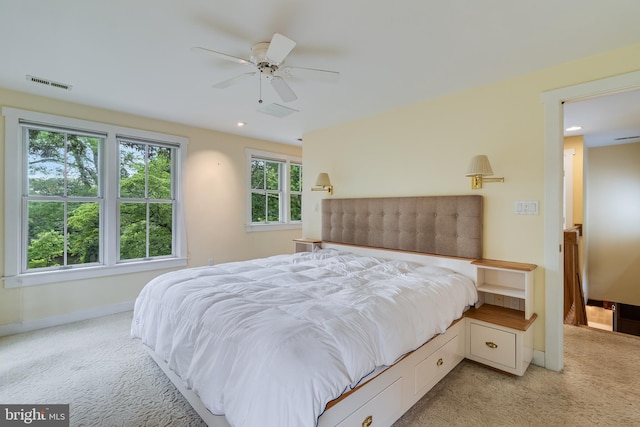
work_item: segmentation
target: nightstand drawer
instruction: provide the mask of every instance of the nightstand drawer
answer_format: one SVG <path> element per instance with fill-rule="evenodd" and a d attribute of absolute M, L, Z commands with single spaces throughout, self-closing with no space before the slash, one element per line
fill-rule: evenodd
<path fill-rule="evenodd" d="M 516 334 L 511 332 L 471 322 L 470 327 L 470 354 L 475 358 L 481 358 L 512 369 L 516 369 Z"/>

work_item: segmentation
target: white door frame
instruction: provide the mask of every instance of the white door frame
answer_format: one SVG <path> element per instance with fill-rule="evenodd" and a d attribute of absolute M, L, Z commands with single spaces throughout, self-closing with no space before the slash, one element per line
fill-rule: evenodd
<path fill-rule="evenodd" d="M 563 151 L 564 147 L 563 126 L 563 102 L 574 101 L 640 88 L 640 71 L 629 73 L 545 92 L 541 95 L 545 113 L 545 172 L 544 237 L 545 287 L 545 367 L 558 372 L 563 368 L 563 279 L 563 202 Z"/>

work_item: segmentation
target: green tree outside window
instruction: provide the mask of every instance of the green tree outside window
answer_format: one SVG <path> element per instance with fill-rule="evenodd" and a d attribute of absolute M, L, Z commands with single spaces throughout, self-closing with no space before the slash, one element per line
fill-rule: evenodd
<path fill-rule="evenodd" d="M 27 148 L 27 164 L 26 211 L 28 240 L 26 257 L 27 269 L 34 269 L 88 264 L 101 262 L 101 239 L 102 193 L 100 177 L 102 144 L 105 138 L 83 135 L 79 133 L 27 128 L 25 134 Z M 173 222 L 174 212 L 172 163 L 174 148 L 146 143 L 120 141 L 120 258 L 124 260 L 173 255 Z"/>
<path fill-rule="evenodd" d="M 100 185 L 99 178 L 100 149 L 103 139 L 69 132 L 59 132 L 30 128 L 25 131 L 28 149 L 27 162 L 28 173 L 26 194 L 27 198 L 28 243 L 27 250 L 27 268 L 42 268 L 99 262 Z"/>
<path fill-rule="evenodd" d="M 302 165 L 297 163 L 253 157 L 250 164 L 251 200 L 251 222 L 255 224 L 266 224 L 296 222 L 302 220 Z"/>
<path fill-rule="evenodd" d="M 173 186 L 172 171 L 173 149 L 148 143 L 126 141 L 122 140 L 120 146 L 120 259 L 126 260 L 173 255 Z"/>

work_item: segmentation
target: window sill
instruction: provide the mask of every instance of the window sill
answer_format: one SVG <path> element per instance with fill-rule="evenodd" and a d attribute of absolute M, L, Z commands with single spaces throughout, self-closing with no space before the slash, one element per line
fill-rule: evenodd
<path fill-rule="evenodd" d="M 286 224 L 282 223 L 262 224 L 251 224 L 245 225 L 245 231 L 248 232 L 273 231 L 288 230 L 294 230 L 302 228 L 302 222 L 292 223 Z"/>
<path fill-rule="evenodd" d="M 187 266 L 187 258 L 173 258 L 169 259 L 164 259 L 124 263 L 111 266 L 80 267 L 75 269 L 70 269 L 23 274 L 3 278 L 5 288 L 16 288 L 21 287 L 79 280 L 83 280 L 122 274 L 127 274 L 148 271 L 182 267 Z"/>

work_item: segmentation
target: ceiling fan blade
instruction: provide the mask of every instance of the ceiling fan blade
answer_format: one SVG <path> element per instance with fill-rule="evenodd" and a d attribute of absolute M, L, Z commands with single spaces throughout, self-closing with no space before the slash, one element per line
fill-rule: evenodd
<path fill-rule="evenodd" d="M 227 80 L 225 80 L 214 85 L 211 87 L 218 89 L 223 89 L 229 87 L 238 83 L 248 78 L 256 75 L 256 72 L 248 72 L 250 73 L 245 73 L 232 78 Z"/>
<path fill-rule="evenodd" d="M 286 57 L 296 45 L 294 41 L 278 33 L 275 33 L 271 41 L 267 50 L 266 56 L 270 63 L 277 65 L 284 61 Z"/>
<path fill-rule="evenodd" d="M 212 54 L 222 59 L 242 64 L 248 64 L 252 63 L 249 60 L 237 57 L 227 54 L 209 49 L 201 47 L 193 47 L 190 49 L 194 52 L 198 52 L 203 53 Z"/>
<path fill-rule="evenodd" d="M 271 84 L 275 90 L 282 100 L 284 102 L 290 102 L 296 100 L 297 96 L 285 81 L 282 77 L 275 76 L 271 78 Z"/>
<path fill-rule="evenodd" d="M 298 67 L 286 66 L 278 70 L 288 76 L 301 79 L 310 80 L 320 81 L 330 83 L 337 83 L 340 77 L 340 73 L 335 71 L 308 68 Z"/>

